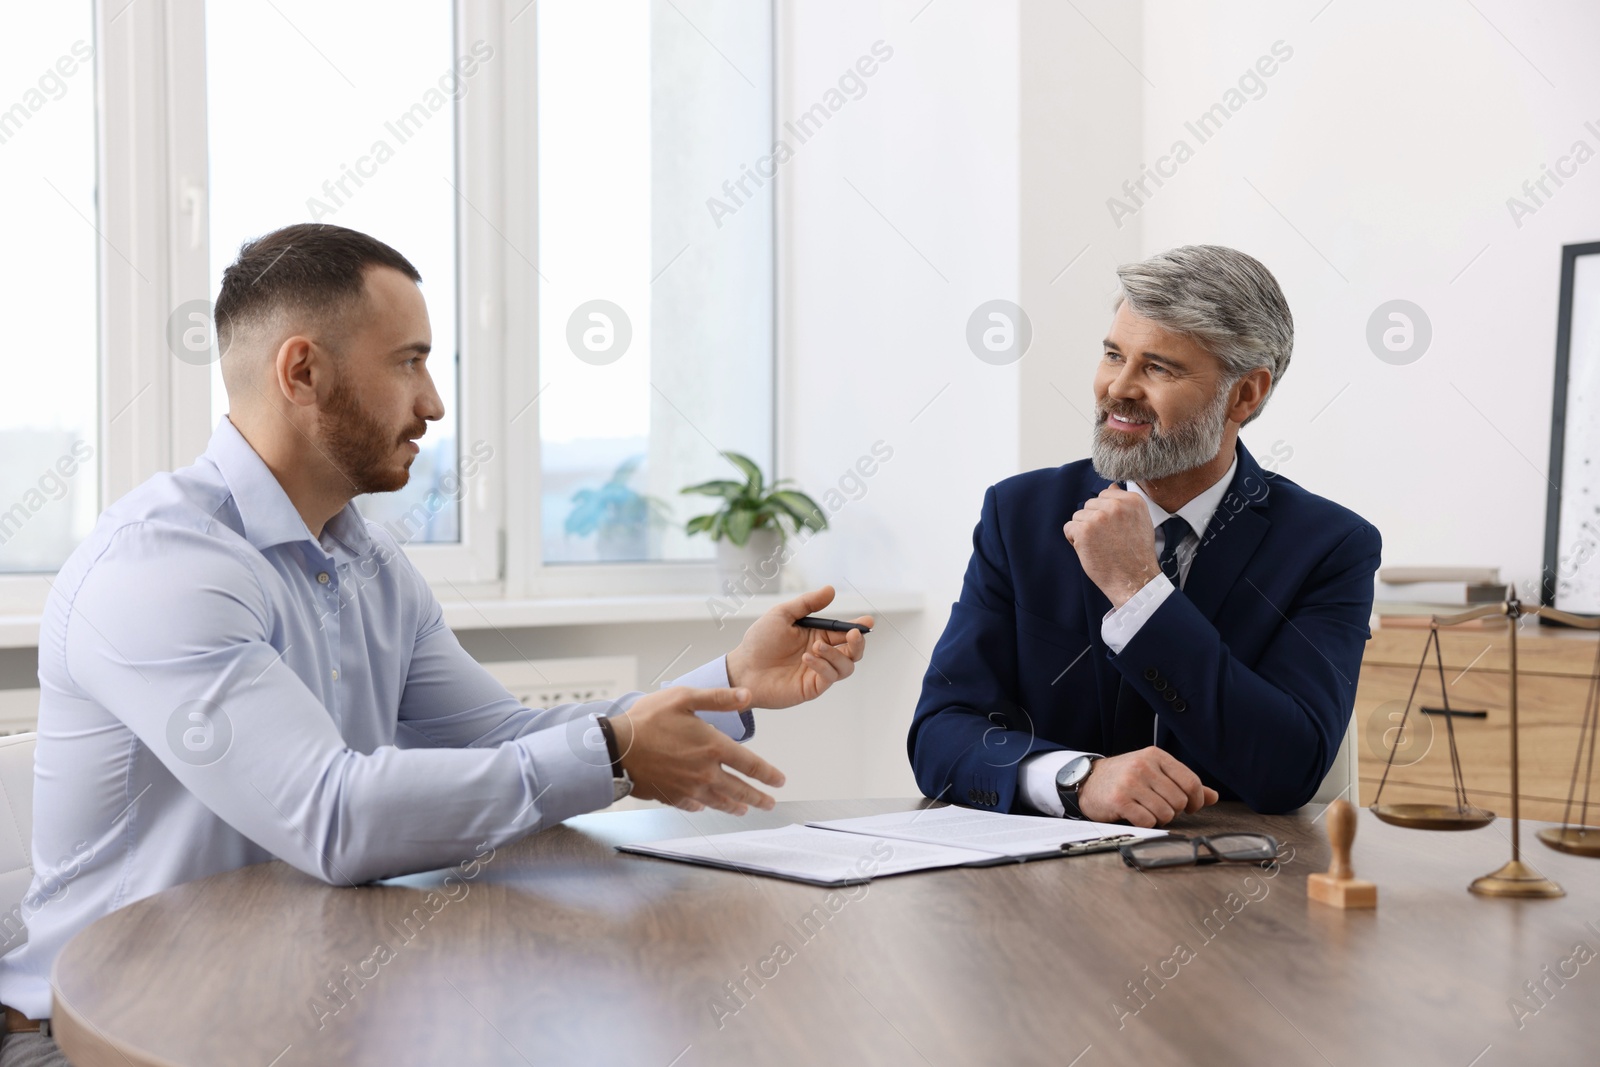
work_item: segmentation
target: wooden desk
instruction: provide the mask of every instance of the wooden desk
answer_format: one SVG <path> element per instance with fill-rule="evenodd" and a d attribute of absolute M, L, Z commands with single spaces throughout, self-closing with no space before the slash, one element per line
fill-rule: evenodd
<path fill-rule="evenodd" d="M 1600 865 L 1530 845 L 1525 857 L 1569 890 L 1560 901 L 1482 900 L 1465 886 L 1507 858 L 1506 825 L 1456 835 L 1396 830 L 1361 812 L 1355 870 L 1381 887 L 1377 912 L 1341 912 L 1306 900 L 1306 874 L 1326 868 L 1329 851 L 1315 811 L 1267 819 L 1228 805 L 1182 821 L 1191 832 L 1251 827 L 1271 831 L 1295 853 L 1271 879 L 1254 867 L 1218 866 L 1145 874 L 1126 868 L 1115 854 L 888 878 L 849 893 L 614 853 L 613 843 L 911 808 L 912 800 L 783 804 L 743 820 L 664 809 L 591 815 L 501 849 L 404 943 L 395 930 L 444 878 L 414 875 L 405 886 L 327 888 L 281 863 L 261 864 L 167 891 L 101 919 L 66 946 L 55 971 L 58 1040 L 79 1067 L 146 1065 L 636 1064 L 659 1067 L 711 1064 L 937 1065 L 1440 1064 L 1450 1067 L 1595 1063 L 1600 1056 L 1600 957 L 1576 965 L 1520 1030 L 1507 1003 L 1570 959 L 1580 941 L 1600 953 Z M 357 970 L 380 941 L 397 947 L 335 1014 L 321 998 L 329 984 Z"/>

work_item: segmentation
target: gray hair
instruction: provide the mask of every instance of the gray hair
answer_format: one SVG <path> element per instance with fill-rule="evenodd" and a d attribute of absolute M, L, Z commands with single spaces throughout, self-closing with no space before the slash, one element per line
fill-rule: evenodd
<path fill-rule="evenodd" d="M 1126 301 L 1132 311 L 1171 331 L 1191 337 L 1223 363 L 1225 389 L 1256 368 L 1267 368 L 1272 374 L 1267 396 L 1244 424 L 1258 416 L 1288 368 L 1293 348 L 1293 320 L 1288 304 L 1273 274 L 1255 258 L 1234 249 L 1213 245 L 1191 245 L 1172 249 L 1116 270 L 1122 288 L 1114 308 Z"/>

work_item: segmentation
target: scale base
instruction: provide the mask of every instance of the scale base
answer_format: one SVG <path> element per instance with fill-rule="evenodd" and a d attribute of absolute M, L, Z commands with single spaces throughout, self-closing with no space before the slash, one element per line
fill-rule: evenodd
<path fill-rule="evenodd" d="M 1494 872 L 1475 879 L 1468 888 L 1472 893 L 1485 896 L 1519 898 L 1555 898 L 1564 896 L 1565 892 L 1559 885 L 1541 876 L 1519 860 L 1512 860 Z"/>

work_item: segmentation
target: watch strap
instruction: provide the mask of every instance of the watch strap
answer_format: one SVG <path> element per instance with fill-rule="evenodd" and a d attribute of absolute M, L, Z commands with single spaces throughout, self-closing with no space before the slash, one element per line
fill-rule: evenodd
<path fill-rule="evenodd" d="M 608 716 L 600 715 L 596 717 L 598 726 L 603 737 L 611 764 L 613 778 L 618 779 L 627 777 L 626 773 L 621 764 L 621 756 L 614 732 L 614 725 Z"/>

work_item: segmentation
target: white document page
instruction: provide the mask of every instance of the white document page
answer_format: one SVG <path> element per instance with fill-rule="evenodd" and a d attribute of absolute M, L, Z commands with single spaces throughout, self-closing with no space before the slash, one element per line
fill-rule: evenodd
<path fill-rule="evenodd" d="M 1035 856 L 1057 851 L 1065 844 L 1122 836 L 1140 838 L 1166 835 L 1164 830 L 1034 816 L 1014 815 L 949 806 L 855 818 L 814 822 L 807 825 L 821 829 L 977 850 L 1013 857 Z"/>
<path fill-rule="evenodd" d="M 618 846 L 623 851 L 757 872 L 819 884 L 834 885 L 869 881 L 873 877 L 933 868 L 992 862 L 992 853 L 902 840 L 890 840 L 857 833 L 845 834 L 795 824 L 775 829 L 745 831 Z"/>

